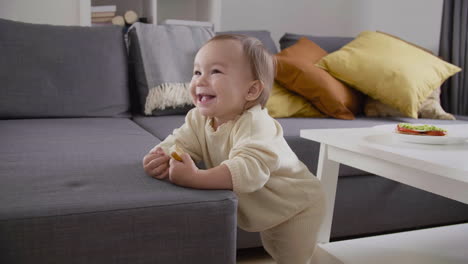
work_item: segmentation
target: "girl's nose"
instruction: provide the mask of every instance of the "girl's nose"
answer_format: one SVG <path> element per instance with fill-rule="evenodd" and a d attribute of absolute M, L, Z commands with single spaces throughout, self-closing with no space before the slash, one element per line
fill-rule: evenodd
<path fill-rule="evenodd" d="M 196 78 L 195 83 L 197 86 L 201 86 L 206 85 L 207 81 L 207 79 L 206 75 L 202 74 L 203 75 L 200 75 Z"/>

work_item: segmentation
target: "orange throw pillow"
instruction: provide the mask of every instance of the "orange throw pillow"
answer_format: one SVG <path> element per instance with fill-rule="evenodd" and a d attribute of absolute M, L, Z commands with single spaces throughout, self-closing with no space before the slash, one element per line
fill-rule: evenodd
<path fill-rule="evenodd" d="M 295 44 L 283 50 L 275 55 L 277 60 L 277 70 L 276 81 L 286 88 L 303 96 L 321 111 L 326 114 L 333 117 L 343 119 L 355 119 L 354 114 L 360 113 L 363 95 L 358 91 L 349 87 L 332 76 L 326 71 L 314 65 L 328 53 L 313 42 L 307 38 L 303 37 Z"/>

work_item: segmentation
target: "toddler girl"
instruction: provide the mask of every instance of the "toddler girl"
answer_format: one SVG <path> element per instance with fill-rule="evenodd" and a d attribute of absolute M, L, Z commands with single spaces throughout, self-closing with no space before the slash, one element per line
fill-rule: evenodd
<path fill-rule="evenodd" d="M 194 69 L 190 90 L 195 106 L 186 116 L 185 123 L 154 148 L 143 159 L 144 168 L 147 174 L 158 179 L 166 179 L 180 186 L 203 189 L 232 189 L 238 197 L 238 226 L 246 231 L 259 232 L 265 249 L 279 264 L 303 264 L 308 263 L 315 249 L 318 231 L 324 215 L 324 195 L 319 181 L 297 157 L 285 141 L 282 128 L 278 122 L 270 116 L 264 107 L 272 87 L 275 72 L 274 59 L 257 39 L 241 35 L 230 34 L 217 36 L 208 41 L 198 52 L 194 61 Z M 169 149 L 176 144 L 184 153 L 180 162 L 169 157 Z M 208 169 L 198 169 L 193 160 L 203 161 Z"/>

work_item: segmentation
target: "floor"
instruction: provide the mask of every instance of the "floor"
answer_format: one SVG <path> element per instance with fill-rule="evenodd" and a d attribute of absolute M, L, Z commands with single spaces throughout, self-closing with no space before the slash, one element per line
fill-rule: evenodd
<path fill-rule="evenodd" d="M 251 249 L 246 249 L 238 250 L 237 255 L 237 264 L 273 264 L 275 263 L 269 255 L 265 252 L 263 248 L 249 248 Z"/>
<path fill-rule="evenodd" d="M 274 260 L 261 248 L 254 248 L 252 249 L 246 249 L 238 251 L 237 264 L 275 264 Z M 314 256 L 312 264 L 344 264 L 335 257 L 329 254 L 328 252 L 321 248 L 317 248 L 316 255 Z"/>
<path fill-rule="evenodd" d="M 468 264 L 468 223 L 463 224 L 406 232 L 356 239 L 340 241 L 322 245 L 318 249 L 313 263 L 322 264 L 391 264 Z M 267 253 L 261 248 L 256 248 L 238 251 L 238 259 L 237 264 L 273 264 L 275 263 Z"/>

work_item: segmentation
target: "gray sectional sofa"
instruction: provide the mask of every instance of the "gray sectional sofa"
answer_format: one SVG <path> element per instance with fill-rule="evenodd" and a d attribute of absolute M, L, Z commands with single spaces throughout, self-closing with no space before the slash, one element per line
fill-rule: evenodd
<path fill-rule="evenodd" d="M 0 263 L 235 263 L 236 249 L 261 246 L 258 234 L 237 230 L 236 219 L 237 198 L 233 192 L 226 190 L 199 190 L 184 188 L 147 177 L 142 168 L 141 161 L 146 152 L 184 122 L 184 115 L 143 116 L 136 105 L 136 97 L 122 30 L 117 27 L 71 27 L 27 24 L 0 19 L 0 46 L 2 53 L 0 66 Z M 464 222 L 468 222 L 468 206 L 354 169 L 343 166 L 340 173 L 332 232 L 332 240 Z M 299 129 L 307 128 L 366 127 L 390 122 L 415 121 L 410 119 L 386 119 L 359 117 L 355 120 L 290 118 L 278 119 L 284 128 L 286 139 L 299 157 L 305 162 L 312 172 L 316 172 L 319 144 L 299 138 Z M 244 32 L 256 35 L 271 49 L 276 49 L 267 32 Z M 456 121 L 429 121 L 433 123 L 462 123 L 463 116 Z"/>

